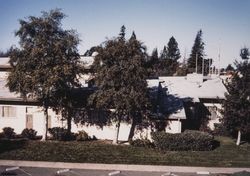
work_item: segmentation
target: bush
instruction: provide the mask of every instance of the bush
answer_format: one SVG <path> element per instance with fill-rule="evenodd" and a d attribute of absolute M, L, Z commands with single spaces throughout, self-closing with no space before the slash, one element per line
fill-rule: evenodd
<path fill-rule="evenodd" d="M 21 136 L 28 139 L 33 140 L 37 139 L 37 135 L 36 137 L 37 133 L 37 131 L 34 131 L 36 130 L 26 128 L 26 129 L 23 130 L 21 134 Z"/>
<path fill-rule="evenodd" d="M 228 137 L 232 135 L 230 133 L 222 123 L 218 123 L 220 124 L 214 124 L 215 128 L 212 133 L 215 135 L 220 136 L 227 136 Z"/>
<path fill-rule="evenodd" d="M 250 172 L 244 171 L 240 171 L 242 172 L 237 172 L 232 174 L 232 176 L 250 176 Z"/>
<path fill-rule="evenodd" d="M 76 140 L 79 141 L 83 141 L 90 140 L 91 139 L 88 134 L 88 133 L 83 130 L 81 131 L 79 131 L 76 135 Z"/>
<path fill-rule="evenodd" d="M 15 138 L 15 133 L 13 128 L 9 127 L 5 127 L 1 130 L 3 130 L 3 137 L 8 139 L 12 139 Z"/>
<path fill-rule="evenodd" d="M 75 134 L 73 133 L 68 134 L 67 131 L 67 129 L 59 127 L 52 127 L 54 128 L 49 128 L 48 131 L 52 136 L 52 139 L 55 140 L 64 141 L 68 141 L 75 140 L 76 138 Z"/>
<path fill-rule="evenodd" d="M 27 139 L 10 139 L 4 138 L 6 139 L 0 139 L 0 151 L 2 152 L 11 150 L 18 149 L 22 148 L 27 142 Z"/>
<path fill-rule="evenodd" d="M 146 139 L 137 139 L 133 140 L 129 142 L 130 144 L 130 145 L 138 147 L 146 147 L 150 148 L 154 147 L 154 145 L 150 140 Z"/>
<path fill-rule="evenodd" d="M 183 151 L 191 150 L 194 151 L 207 151 L 212 150 L 215 146 L 216 143 L 212 135 L 209 134 L 204 132 L 196 131 L 191 131 L 189 130 L 182 133 L 174 134 L 167 133 L 163 132 L 153 132 L 152 134 L 152 138 L 156 147 L 161 150 Z"/>

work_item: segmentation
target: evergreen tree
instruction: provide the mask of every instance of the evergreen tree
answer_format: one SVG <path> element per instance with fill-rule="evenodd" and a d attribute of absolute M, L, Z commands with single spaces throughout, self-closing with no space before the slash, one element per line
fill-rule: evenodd
<path fill-rule="evenodd" d="M 197 71 L 198 73 L 202 73 L 202 60 L 203 60 L 205 55 L 204 52 L 204 45 L 205 45 L 203 41 L 202 40 L 202 30 L 199 30 L 196 36 L 189 59 L 188 60 L 188 68 L 190 73 L 195 72 L 196 70 L 196 63 L 197 65 Z M 197 59 L 197 64 L 196 62 Z"/>
<path fill-rule="evenodd" d="M 119 37 L 120 40 L 125 40 L 125 35 L 126 27 L 123 25 L 120 30 Z"/>
<path fill-rule="evenodd" d="M 166 66 L 167 66 L 168 74 L 170 76 L 171 76 L 175 73 L 176 73 L 179 63 L 178 65 L 178 59 L 181 57 L 180 52 L 178 46 L 178 44 L 174 37 L 172 36 L 169 41 L 167 47 L 167 56 L 168 62 Z"/>
<path fill-rule="evenodd" d="M 126 122 L 130 122 L 132 127 L 130 132 L 129 139 L 132 139 L 134 130 L 136 125 L 143 119 L 145 110 L 148 106 L 147 89 L 145 62 L 145 59 L 147 56 L 143 46 L 137 39 L 133 38 L 128 41 L 120 40 L 120 35 L 119 37 L 111 40 L 107 40 L 104 44 L 98 55 L 96 57 L 95 65 L 96 72 L 95 77 L 98 90 L 90 97 L 89 102 L 91 105 L 98 109 L 102 109 L 106 111 L 111 111 L 113 116 L 110 116 L 116 123 L 117 130 L 116 137 L 112 143 L 117 143 L 118 139 L 119 130 L 120 122 L 124 121 Z"/>
<path fill-rule="evenodd" d="M 8 77 L 7 85 L 11 92 L 20 93 L 22 97 L 27 98 L 30 96 L 41 102 L 44 110 L 45 120 L 44 138 L 46 139 L 47 135 L 48 121 L 48 108 L 56 109 L 67 114 L 66 119 L 68 119 L 68 124 L 71 124 L 71 112 L 68 111 L 72 108 L 72 105 L 70 93 L 73 88 L 79 86 L 79 83 L 77 77 L 81 72 L 82 69 L 80 65 L 80 57 L 78 53 L 77 46 L 79 43 L 79 39 L 75 31 L 62 29 L 61 25 L 61 21 L 65 16 L 60 10 L 56 9 L 49 12 L 43 12 L 41 17 L 37 17 L 31 16 L 26 19 L 28 20 L 20 20 L 20 29 L 14 34 L 20 38 L 20 48 L 14 48 L 10 53 L 10 62 L 12 69 Z M 69 131 L 71 126 L 68 127 Z"/>
<path fill-rule="evenodd" d="M 241 140 L 241 134 L 246 135 L 250 133 L 250 78 L 250 64 L 246 58 L 249 58 L 249 54 L 247 55 L 241 55 L 241 56 L 244 61 L 239 63 L 236 62 L 236 65 L 237 71 L 234 75 L 231 82 L 229 82 L 227 87 L 228 93 L 226 96 L 226 99 L 224 103 L 224 114 L 223 123 L 226 128 L 232 133 L 234 133 L 238 132 L 238 136 L 237 143 L 235 144 L 239 145 Z"/>
<path fill-rule="evenodd" d="M 133 30 L 130 40 L 136 40 L 136 35 L 134 31 Z"/>
<path fill-rule="evenodd" d="M 248 60 L 250 55 L 249 50 L 249 49 L 245 47 L 240 50 L 240 55 L 243 60 Z"/>
<path fill-rule="evenodd" d="M 154 48 L 150 57 L 148 61 L 147 62 L 147 67 L 146 65 L 149 75 L 150 76 L 158 76 L 158 72 L 159 60 L 158 52 L 157 48 Z"/>
<path fill-rule="evenodd" d="M 234 67 L 230 64 L 229 63 L 225 70 L 228 71 L 234 71 Z"/>
<path fill-rule="evenodd" d="M 176 62 L 177 62 L 180 57 L 181 57 L 180 52 L 178 46 L 178 44 L 175 38 L 172 36 L 169 40 L 167 47 L 167 54 L 168 58 Z"/>
<path fill-rule="evenodd" d="M 162 51 L 160 57 L 161 60 L 168 59 L 168 53 L 167 48 L 168 47 L 164 46 Z"/>

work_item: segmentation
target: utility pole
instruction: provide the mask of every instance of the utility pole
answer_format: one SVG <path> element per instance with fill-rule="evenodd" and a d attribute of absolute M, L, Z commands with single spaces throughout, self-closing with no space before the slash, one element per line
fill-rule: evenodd
<path fill-rule="evenodd" d="M 204 58 L 202 58 L 202 74 L 204 77 Z"/>
<path fill-rule="evenodd" d="M 198 54 L 196 52 L 196 75 L 198 72 Z"/>

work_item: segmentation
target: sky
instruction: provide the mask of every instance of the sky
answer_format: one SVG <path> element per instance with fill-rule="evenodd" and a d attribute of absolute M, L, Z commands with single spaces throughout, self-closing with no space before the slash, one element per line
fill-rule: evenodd
<path fill-rule="evenodd" d="M 205 44 L 205 50 L 206 58 L 214 58 L 214 64 L 218 67 L 223 67 L 233 63 L 235 59 L 239 58 L 239 52 L 242 47 L 250 47 L 250 0 L 126 0 L 40 0 L 0 0 L 0 50 L 5 51 L 12 45 L 18 46 L 19 38 L 15 37 L 15 32 L 20 26 L 18 19 L 24 19 L 29 16 L 41 16 L 41 11 L 48 11 L 59 7 L 67 16 L 62 22 L 64 29 L 73 29 L 77 31 L 81 40 L 79 47 L 80 54 L 84 54 L 86 50 L 93 46 L 99 45 L 106 40 L 118 35 L 122 25 L 126 25 L 126 35 L 128 39 L 131 35 L 134 30 L 137 38 L 147 46 L 149 55 L 156 46 L 159 52 L 163 49 L 163 46 L 167 44 L 171 36 L 174 36 L 178 43 L 182 58 L 188 58 L 198 30 L 202 29 L 203 33 L 203 40 Z"/>

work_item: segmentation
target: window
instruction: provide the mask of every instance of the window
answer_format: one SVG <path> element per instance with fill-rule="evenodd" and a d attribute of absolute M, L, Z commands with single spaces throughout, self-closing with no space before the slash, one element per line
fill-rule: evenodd
<path fill-rule="evenodd" d="M 10 106 L 3 106 L 1 107 L 0 108 L 0 112 L 2 117 L 16 117 L 16 107 Z"/>

